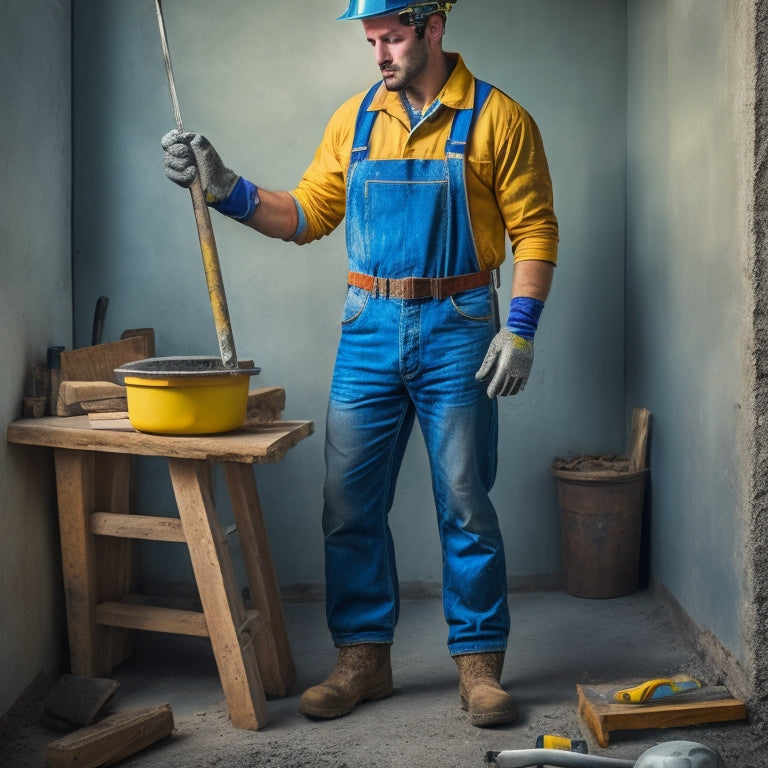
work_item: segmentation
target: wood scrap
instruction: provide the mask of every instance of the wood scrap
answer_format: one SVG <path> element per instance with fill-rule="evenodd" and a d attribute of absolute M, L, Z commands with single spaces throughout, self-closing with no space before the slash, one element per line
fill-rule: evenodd
<path fill-rule="evenodd" d="M 650 415 L 650 411 L 644 408 L 635 408 L 633 412 L 629 450 L 629 472 L 635 472 L 647 468 L 647 444 L 649 431 Z"/>
<path fill-rule="evenodd" d="M 125 330 L 121 335 L 121 340 L 136 337 L 140 337 L 144 339 L 145 347 L 145 354 L 143 359 L 155 357 L 155 332 L 153 328 L 136 328 Z"/>
<path fill-rule="evenodd" d="M 61 380 L 94 381 L 114 381 L 114 369 L 126 363 L 146 359 L 147 341 L 144 336 L 135 336 L 118 341 L 67 351 L 61 353 Z"/>
<path fill-rule="evenodd" d="M 25 418 L 40 418 L 46 415 L 48 403 L 48 397 L 24 397 L 22 403 L 22 416 Z"/>
<path fill-rule="evenodd" d="M 78 730 L 47 745 L 44 751 L 44 756 L 50 768 L 95 768 L 112 764 L 140 751 L 172 733 L 174 729 L 173 713 L 168 703 L 156 707 L 116 713 L 93 725 Z"/>
<path fill-rule="evenodd" d="M 608 747 L 610 732 L 623 730 L 662 729 L 711 723 L 742 720 L 746 718 L 746 702 L 732 698 L 730 692 L 724 686 L 707 686 L 691 692 L 649 702 L 645 704 L 627 704 L 615 702 L 612 697 L 617 685 L 601 685 L 590 687 L 577 685 L 578 713 L 592 732 L 601 747 Z"/>
<path fill-rule="evenodd" d="M 249 391 L 247 405 L 247 410 L 244 425 L 248 426 L 263 423 L 267 423 L 280 420 L 285 406 L 285 389 L 281 387 L 268 387 Z"/>
<path fill-rule="evenodd" d="M 97 429 L 127 431 L 135 431 L 130 421 L 129 416 L 127 411 L 112 411 L 110 412 L 92 412 L 88 414 L 89 423 L 90 429 Z"/>
<path fill-rule="evenodd" d="M 126 388 L 110 381 L 88 381 L 66 380 L 61 382 L 58 393 L 56 415 L 61 416 L 72 416 L 95 412 L 122 411 L 127 410 Z"/>
<path fill-rule="evenodd" d="M 72 730 L 72 728 L 92 725 L 100 716 L 103 709 L 121 686 L 117 681 L 105 678 L 87 677 L 65 674 L 60 679 L 53 690 L 42 703 L 45 723 L 64 730 Z"/>

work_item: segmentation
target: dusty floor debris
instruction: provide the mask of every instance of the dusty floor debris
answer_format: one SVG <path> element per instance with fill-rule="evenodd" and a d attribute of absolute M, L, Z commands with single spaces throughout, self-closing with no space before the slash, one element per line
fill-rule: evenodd
<path fill-rule="evenodd" d="M 665 608 L 648 591 L 610 600 L 586 600 L 555 592 L 509 595 L 513 626 L 502 682 L 513 695 L 518 711 L 517 723 L 492 729 L 473 728 L 459 706 L 455 665 L 447 654 L 441 602 L 433 599 L 404 602 L 393 650 L 394 696 L 363 705 L 348 716 L 331 722 L 312 722 L 295 712 L 301 690 L 323 679 L 336 659 L 325 628 L 323 603 L 286 604 L 286 619 L 299 677 L 295 692 L 286 698 L 269 702 L 271 725 L 259 732 L 232 729 L 213 660 L 204 639 L 143 634 L 137 655 L 112 673 L 121 686 L 108 711 L 171 703 L 177 728 L 171 736 L 120 763 L 121 768 L 240 768 L 412 768 L 417 765 L 438 768 L 483 768 L 486 752 L 533 748 L 539 734 L 547 733 L 588 740 L 590 753 L 632 760 L 660 741 L 680 739 L 706 743 L 719 751 L 729 768 L 752 768 L 764 764 L 766 741 L 760 724 L 745 723 L 611 734 L 610 746 L 601 748 L 577 715 L 576 684 L 620 683 L 684 671 L 714 684 L 716 673 L 706 667 L 682 640 Z M 44 768 L 43 747 L 56 736 L 37 721 L 42 692 L 4 722 L 0 740 L 0 764 L 6 768 Z"/>

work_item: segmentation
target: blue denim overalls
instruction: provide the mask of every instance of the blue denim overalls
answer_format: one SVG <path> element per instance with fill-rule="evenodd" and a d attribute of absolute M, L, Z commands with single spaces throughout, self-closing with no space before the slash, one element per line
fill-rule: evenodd
<path fill-rule="evenodd" d="M 450 654 L 505 650 L 509 630 L 505 558 L 496 513 L 488 495 L 495 479 L 497 450 L 497 407 L 474 376 L 497 329 L 496 296 L 492 283 L 444 298 L 399 298 L 349 285 L 328 408 L 323 524 L 326 558 L 326 611 L 334 644 L 391 643 L 398 617 L 399 599 L 394 549 L 388 521 L 400 465 L 416 415 L 429 457 L 443 559 L 443 602 Z M 370 90 L 359 111 L 347 183 L 347 243 L 350 271 L 378 277 L 447 277 L 480 271 L 469 218 L 464 179 L 463 156 L 471 125 L 491 87 L 476 80 L 475 108 L 456 111 L 444 159 L 369 160 L 368 139 L 378 112 L 366 110 L 379 84 Z M 427 510 L 409 509 L 407 515 L 423 515 Z"/>

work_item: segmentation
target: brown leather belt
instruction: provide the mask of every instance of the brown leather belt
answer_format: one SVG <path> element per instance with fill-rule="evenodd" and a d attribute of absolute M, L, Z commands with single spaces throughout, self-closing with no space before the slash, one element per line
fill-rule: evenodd
<path fill-rule="evenodd" d="M 356 272 L 348 272 L 348 284 L 370 292 L 385 298 L 408 299 L 434 298 L 442 299 L 463 291 L 489 285 L 492 281 L 493 272 L 488 271 L 483 271 L 463 275 L 438 278 L 420 278 L 416 277 L 398 278 L 390 278 L 376 277 Z"/>

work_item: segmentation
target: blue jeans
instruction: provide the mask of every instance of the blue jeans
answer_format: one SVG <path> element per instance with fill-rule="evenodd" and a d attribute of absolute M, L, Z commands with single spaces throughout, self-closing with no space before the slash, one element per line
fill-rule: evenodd
<path fill-rule="evenodd" d="M 496 514 L 488 495 L 495 479 L 497 452 L 497 407 L 474 377 L 495 331 L 495 297 L 491 288 L 469 290 L 447 299 L 406 300 L 383 298 L 350 286 L 347 296 L 327 418 L 323 528 L 325 537 L 327 620 L 335 645 L 392 641 L 399 610 L 398 581 L 391 533 L 388 524 L 397 477 L 414 419 L 418 418 L 428 452 L 443 560 L 443 604 L 448 627 L 448 646 L 451 654 L 505 650 L 509 628 L 504 550 Z"/>

